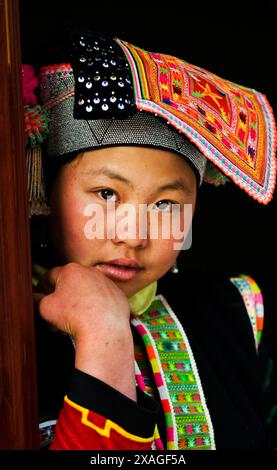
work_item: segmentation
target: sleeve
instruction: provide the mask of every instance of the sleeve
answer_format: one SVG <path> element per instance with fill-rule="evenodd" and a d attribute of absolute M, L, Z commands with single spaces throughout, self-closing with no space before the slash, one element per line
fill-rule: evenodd
<path fill-rule="evenodd" d="M 266 335 L 264 335 L 259 348 L 259 354 L 261 367 L 264 410 L 266 420 L 267 438 L 267 450 L 277 450 L 277 373 L 275 360 L 273 361 L 270 349 Z"/>
<path fill-rule="evenodd" d="M 137 403 L 133 401 L 105 383 L 75 368 L 73 375 L 70 390 L 64 401 L 64 405 L 60 413 L 53 442 L 49 449 L 54 450 L 150 450 L 153 442 L 157 419 L 159 405 L 156 401 L 144 394 L 141 390 L 137 388 Z"/>
<path fill-rule="evenodd" d="M 266 450 L 277 450 L 277 370 L 275 361 L 273 361 L 269 343 L 268 335 L 263 331 L 264 321 L 264 311 L 262 294 L 256 282 L 251 277 L 244 275 L 240 275 L 239 277 L 231 278 L 232 283 L 237 287 L 243 299 L 252 327 L 259 359 L 260 372 L 262 385 L 262 390 L 263 410 L 265 419 L 266 431 Z"/>

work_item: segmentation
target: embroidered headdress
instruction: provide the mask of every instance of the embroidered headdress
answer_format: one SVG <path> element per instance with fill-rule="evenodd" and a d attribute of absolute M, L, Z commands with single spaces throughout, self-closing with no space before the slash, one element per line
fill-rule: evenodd
<path fill-rule="evenodd" d="M 117 145 L 150 145 L 175 151 L 190 162 L 199 176 L 199 182 L 204 181 L 218 185 L 232 180 L 256 200 L 265 204 L 271 200 L 275 186 L 276 170 L 276 127 L 272 111 L 266 97 L 257 91 L 236 84 L 178 58 L 160 53 L 151 53 L 118 39 L 112 39 L 92 33 L 74 35 L 72 49 L 67 62 L 42 67 L 40 74 L 40 100 L 50 117 L 48 143 L 48 156 L 54 157 L 104 146 Z"/>

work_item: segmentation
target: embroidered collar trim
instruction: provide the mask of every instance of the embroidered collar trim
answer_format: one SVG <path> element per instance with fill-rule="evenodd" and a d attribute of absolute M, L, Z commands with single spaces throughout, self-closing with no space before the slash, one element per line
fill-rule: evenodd
<path fill-rule="evenodd" d="M 165 413 L 167 432 L 167 449 L 206 449 L 215 450 L 214 431 L 195 360 L 186 333 L 170 306 L 162 295 L 157 295 L 148 310 L 140 318 L 134 317 L 131 321 L 142 337 L 160 396 L 162 405 Z M 138 383 L 140 387 L 143 382 L 139 376 Z M 157 448 L 160 448 L 160 439 L 157 439 Z"/>

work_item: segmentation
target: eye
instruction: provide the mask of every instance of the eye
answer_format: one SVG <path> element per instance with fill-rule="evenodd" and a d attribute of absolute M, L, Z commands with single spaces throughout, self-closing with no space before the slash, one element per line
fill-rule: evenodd
<path fill-rule="evenodd" d="M 174 201 L 168 200 L 160 200 L 162 201 L 158 201 L 155 205 L 160 210 L 163 212 L 169 212 L 173 209 L 173 205 L 176 204 Z"/>
<path fill-rule="evenodd" d="M 113 190 L 109 189 L 104 189 L 97 191 L 97 194 L 99 194 L 101 198 L 107 201 L 115 201 L 117 200 L 117 196 L 115 192 Z"/>

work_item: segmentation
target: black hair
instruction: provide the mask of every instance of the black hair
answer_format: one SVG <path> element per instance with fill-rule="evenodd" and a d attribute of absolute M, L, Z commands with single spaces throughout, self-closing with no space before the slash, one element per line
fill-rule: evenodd
<path fill-rule="evenodd" d="M 40 264 L 49 269 L 54 266 L 57 262 L 54 255 L 50 237 L 47 217 L 42 215 L 40 216 L 33 216 L 30 220 L 30 226 L 31 248 L 33 262 Z M 45 191 L 46 199 L 49 205 L 51 192 L 55 181 L 58 176 L 61 169 L 64 165 L 69 163 L 80 156 L 82 152 L 75 152 L 57 157 L 49 158 L 43 148 L 42 161 L 45 185 Z"/>
<path fill-rule="evenodd" d="M 47 200 L 49 201 L 54 182 L 56 179 L 61 169 L 64 165 L 69 163 L 76 159 L 82 153 L 74 151 L 68 154 L 57 157 L 50 158 L 45 155 L 43 158 L 43 166 L 45 185 L 45 192 Z"/>

